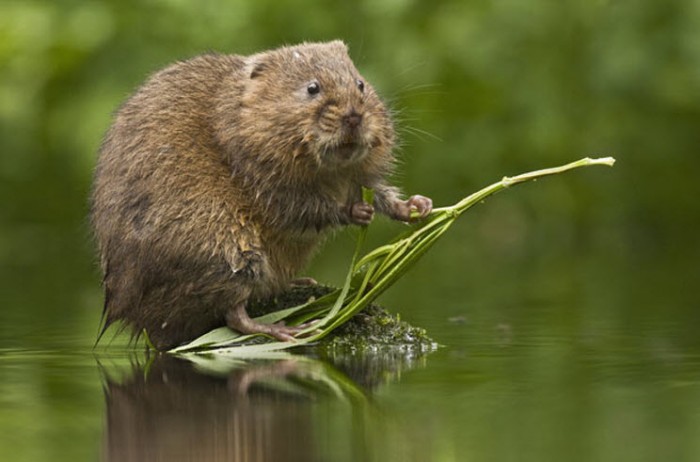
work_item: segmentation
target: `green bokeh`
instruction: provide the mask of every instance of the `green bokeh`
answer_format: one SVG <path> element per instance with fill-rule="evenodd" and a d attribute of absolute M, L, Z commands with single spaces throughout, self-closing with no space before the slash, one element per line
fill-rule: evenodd
<path fill-rule="evenodd" d="M 561 358 L 604 357 L 623 367 L 642 357 L 629 381 L 643 382 L 645 375 L 660 376 L 661 383 L 691 380 L 696 386 L 681 396 L 663 391 L 659 399 L 680 413 L 698 408 L 697 374 L 689 380 L 686 366 L 669 372 L 667 359 L 700 355 L 697 226 L 700 221 L 697 173 L 700 169 L 700 3 L 694 0 L 586 1 L 508 0 L 364 0 L 355 2 L 130 0 L 124 1 L 0 0 L 0 350 L 84 348 L 93 341 L 101 308 L 100 281 L 86 217 L 91 174 L 99 144 L 114 109 L 150 74 L 169 63 L 210 50 L 246 54 L 289 43 L 340 38 L 346 41 L 358 67 L 397 112 L 401 162 L 396 181 L 408 192 L 430 195 L 438 206 L 449 204 L 504 175 L 560 164 L 586 156 L 615 156 L 619 161 L 613 170 L 592 169 L 523 186 L 501 194 L 471 212 L 382 300 L 405 318 L 426 327 L 444 345 L 471 343 L 471 351 L 486 353 L 497 331 L 519 326 L 520 339 L 574 339 L 520 351 L 510 359 L 476 360 L 466 369 L 445 366 L 436 371 L 453 398 L 475 370 L 492 374 L 520 365 L 553 393 L 597 388 L 597 384 L 558 374 Z M 20 389 L 33 398 L 12 419 L 50 419 L 38 436 L 54 437 L 55 453 L 64 449 L 51 424 L 64 425 L 65 416 L 55 403 L 78 409 L 99 402 L 99 398 L 78 396 L 55 377 L 55 359 L 18 366 L 0 391 L 7 401 Z M 324 282 L 340 283 L 349 258 L 352 233 L 342 233 L 330 242 L 313 263 L 309 274 Z M 402 230 L 399 225 L 381 221 L 371 228 L 370 241 L 377 243 Z M 410 407 L 419 401 L 420 384 L 403 391 Z M 692 434 L 699 424 L 685 413 L 681 431 Z M 457 328 L 446 319 L 466 315 L 468 328 Z M 544 424 L 554 431 L 561 416 L 553 411 Z M 659 429 L 650 407 L 647 435 Z M 573 403 L 571 412 L 585 412 L 587 400 Z M 607 389 L 599 404 L 615 399 L 615 390 Z M 475 442 L 482 439 L 475 423 L 471 434 Z M 605 425 L 616 426 L 616 420 L 606 414 Z M 604 382 L 604 373 L 596 369 L 594 377 Z M 538 406 L 525 402 L 522 413 Z"/>
<path fill-rule="evenodd" d="M 431 195 L 437 204 L 446 204 L 503 175 L 560 163 L 587 155 L 614 155 L 620 160 L 614 172 L 589 172 L 499 197 L 460 237 L 446 244 L 472 261 L 467 265 L 446 257 L 443 265 L 467 271 L 484 257 L 505 259 L 495 265 L 532 263 L 565 249 L 585 255 L 588 250 L 612 248 L 623 264 L 657 259 L 666 268 L 699 256 L 692 229 L 698 218 L 697 184 L 693 174 L 699 161 L 700 127 L 700 9 L 695 1 L 647 2 L 446 1 L 286 2 L 86 1 L 3 1 L 0 5 L 0 208 L 0 272 L 7 307 L 2 313 L 4 330 L 14 330 L 13 319 L 50 320 L 49 325 L 78 322 L 99 310 L 98 282 L 85 216 L 90 177 L 98 147 L 113 110 L 150 73 L 172 61 L 210 50 L 245 54 L 285 43 L 342 38 L 348 43 L 356 63 L 398 112 L 402 163 L 397 180 L 408 191 Z M 343 272 L 343 263 L 325 266 L 345 244 L 341 239 L 313 266 L 334 276 Z M 479 274 L 472 274 L 474 283 L 482 282 Z"/>

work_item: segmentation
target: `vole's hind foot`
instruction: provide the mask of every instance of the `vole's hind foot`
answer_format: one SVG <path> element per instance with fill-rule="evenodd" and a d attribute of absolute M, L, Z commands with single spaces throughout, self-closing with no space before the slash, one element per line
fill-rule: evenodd
<path fill-rule="evenodd" d="M 318 282 L 314 279 L 310 277 L 301 277 L 299 278 L 293 279 L 290 283 L 291 288 L 292 287 L 310 287 L 318 285 Z"/>
<path fill-rule="evenodd" d="M 297 326 L 287 326 L 282 322 L 274 324 L 268 324 L 260 323 L 250 318 L 245 308 L 245 303 L 240 303 L 227 312 L 225 317 L 227 326 L 243 334 L 267 334 L 281 341 L 294 341 L 296 336 L 314 323 L 312 322 L 307 323 Z"/>

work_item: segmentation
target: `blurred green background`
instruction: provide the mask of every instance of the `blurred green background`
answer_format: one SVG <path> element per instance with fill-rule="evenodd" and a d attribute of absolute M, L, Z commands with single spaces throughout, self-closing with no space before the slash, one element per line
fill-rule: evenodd
<path fill-rule="evenodd" d="M 98 320 L 101 297 L 86 215 L 90 179 L 101 137 L 109 125 L 112 112 L 148 75 L 167 64 L 209 50 L 246 54 L 288 43 L 339 38 L 347 42 L 358 67 L 398 112 L 402 162 L 397 180 L 408 192 L 420 192 L 445 205 L 507 174 L 563 163 L 587 155 L 615 155 L 619 164 L 612 170 L 585 171 L 504 193 L 468 217 L 388 298 L 415 319 L 450 315 L 450 301 L 470 299 L 490 304 L 561 294 L 606 298 L 622 292 L 650 309 L 612 299 L 593 316 L 664 318 L 669 310 L 684 310 L 697 303 L 698 247 L 695 229 L 699 216 L 697 171 L 700 157 L 700 3 L 690 0 L 618 2 L 602 0 L 550 2 L 542 0 L 456 1 L 379 0 L 352 2 L 207 1 L 161 0 L 136 1 L 2 0 L 0 7 L 0 249 L 0 346 L 28 345 L 72 337 L 81 345 Z M 338 283 L 347 263 L 344 252 L 353 236 L 346 233 L 331 243 L 309 270 L 318 279 Z M 382 223 L 373 232 L 379 242 L 397 231 L 397 225 Z M 624 292 L 609 291 L 611 284 L 626 287 Z M 587 267 L 596 285 L 580 273 Z"/>
<path fill-rule="evenodd" d="M 130 0 L 0 0 L 0 357 L 5 356 L 0 387 L 1 429 L 0 452 L 17 454 L 17 460 L 95 459 L 103 416 L 101 387 L 90 355 L 82 362 L 56 352 L 89 352 L 96 333 L 103 298 L 86 216 L 91 175 L 101 138 L 115 109 L 148 75 L 171 62 L 210 50 L 245 54 L 300 41 L 346 40 L 356 65 L 398 113 L 401 164 L 396 180 L 407 192 L 430 195 L 437 205 L 447 205 L 503 176 L 565 163 L 586 156 L 616 156 L 617 166 L 579 171 L 506 191 L 466 214 L 422 261 L 383 297 L 381 301 L 449 347 L 429 357 L 427 369 L 404 376 L 404 382 L 379 394 L 382 403 L 392 403 L 409 425 L 410 444 L 385 445 L 383 432 L 375 438 L 380 455 L 396 446 L 412 448 L 433 437 L 420 451 L 446 455 L 439 460 L 458 460 L 470 450 L 488 460 L 539 460 L 558 453 L 558 460 L 697 460 L 700 399 L 700 305 L 698 244 L 700 147 L 700 3 L 696 0 L 583 1 L 511 0 L 364 0 L 355 2 Z M 340 283 L 348 263 L 354 235 L 348 230 L 333 238 L 312 264 L 308 274 L 323 282 Z M 401 225 L 380 219 L 369 230 L 375 245 L 402 230 Z"/>

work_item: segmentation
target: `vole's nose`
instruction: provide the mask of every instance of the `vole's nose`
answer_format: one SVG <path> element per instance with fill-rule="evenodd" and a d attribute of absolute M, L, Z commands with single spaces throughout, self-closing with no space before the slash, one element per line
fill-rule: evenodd
<path fill-rule="evenodd" d="M 343 117 L 343 125 L 349 129 L 355 129 L 361 125 L 362 119 L 362 115 L 358 113 L 353 109 Z"/>

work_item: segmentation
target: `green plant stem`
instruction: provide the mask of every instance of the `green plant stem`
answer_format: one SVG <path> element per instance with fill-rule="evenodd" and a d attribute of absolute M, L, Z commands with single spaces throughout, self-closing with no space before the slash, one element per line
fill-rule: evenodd
<path fill-rule="evenodd" d="M 563 173 L 577 168 L 598 165 L 613 166 L 615 162 L 614 157 L 596 158 L 588 158 L 588 157 L 562 166 L 538 170 L 511 177 L 505 177 L 500 181 L 489 186 L 473 194 L 462 200 L 453 206 L 434 210 L 434 212 L 451 211 L 460 214 L 472 206 L 489 196 L 508 187 L 528 181 L 533 180 L 547 176 Z"/>
<path fill-rule="evenodd" d="M 534 171 L 511 177 L 505 177 L 500 181 L 490 185 L 463 199 L 453 206 L 434 209 L 428 218 L 391 242 L 371 251 L 360 259 L 359 255 L 367 232 L 366 226 L 360 229 L 351 264 L 342 289 L 333 292 L 315 301 L 257 318 L 271 323 L 284 319 L 297 323 L 307 321 L 312 317 L 323 316 L 320 320 L 301 332 L 309 336 L 298 338 L 293 342 L 272 341 L 267 344 L 235 346 L 230 345 L 249 339 L 251 335 L 242 336 L 232 333 L 229 345 L 215 351 L 243 355 L 274 351 L 307 344 L 323 338 L 369 304 L 394 283 L 440 238 L 461 214 L 493 194 L 515 185 L 547 176 L 563 173 L 577 168 L 598 165 L 612 166 L 616 160 L 611 157 L 594 159 L 585 158 L 562 166 Z M 198 339 L 188 345 L 178 348 L 177 352 L 205 348 L 220 348 L 224 342 L 219 341 L 209 344 Z M 362 198 L 368 203 L 372 203 L 373 193 L 364 189 Z"/>

